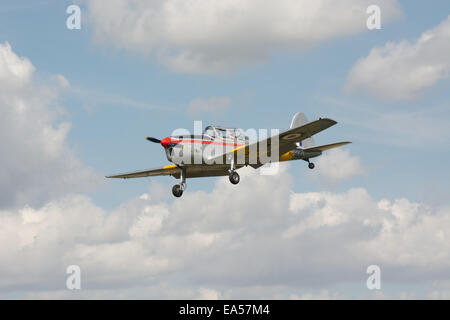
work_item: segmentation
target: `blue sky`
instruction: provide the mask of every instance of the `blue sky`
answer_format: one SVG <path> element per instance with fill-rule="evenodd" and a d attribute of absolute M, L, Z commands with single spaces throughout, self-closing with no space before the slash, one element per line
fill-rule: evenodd
<path fill-rule="evenodd" d="M 373 47 L 382 47 L 389 42 L 399 44 L 406 40 L 413 44 L 426 31 L 434 28 L 447 19 L 450 13 L 450 3 L 445 0 L 430 3 L 422 1 L 398 1 L 400 14 L 385 21 L 382 7 L 382 29 L 344 34 L 292 48 L 285 45 L 274 45 L 268 49 L 269 57 L 260 63 L 245 58 L 227 72 L 198 73 L 182 72 L 161 62 L 157 54 L 147 52 L 145 39 L 135 47 L 124 40 L 116 40 L 114 30 L 109 33 L 100 28 L 101 19 L 96 20 L 95 7 L 81 0 L 82 30 L 67 30 L 66 25 L 66 9 L 73 1 L 36 1 L 31 5 L 26 1 L 5 1 L 0 6 L 0 43 L 8 42 L 17 56 L 29 59 L 35 68 L 34 81 L 39 84 L 52 86 L 54 74 L 64 75 L 71 87 L 61 90 L 55 104 L 65 110 L 55 123 L 70 122 L 71 128 L 67 135 L 68 146 L 85 167 L 89 167 L 99 176 L 117 172 L 157 167 L 168 163 L 161 147 L 147 142 L 144 136 L 166 137 L 176 128 L 193 129 L 193 120 L 201 120 L 203 125 L 216 124 L 244 128 L 288 128 L 292 117 L 297 111 L 302 111 L 311 119 L 329 117 L 338 121 L 338 125 L 316 136 L 316 143 L 325 144 L 337 141 L 353 141 L 351 145 L 345 147 L 349 159 L 357 160 L 363 170 L 331 184 L 323 171 L 317 171 L 324 179 L 315 178 L 302 160 L 289 165 L 288 174 L 292 179 L 291 191 L 297 193 L 319 192 L 344 193 L 351 188 L 364 188 L 375 201 L 403 198 L 438 208 L 449 205 L 450 179 L 449 162 L 450 92 L 448 75 L 426 87 L 420 95 L 411 99 L 395 99 L 358 88 L 350 93 L 345 90 L 350 72 L 358 60 L 366 58 Z M 112 210 L 149 191 L 150 179 L 119 181 L 98 180 L 96 186 L 84 192 L 94 204 L 106 210 Z M 207 112 L 192 114 L 187 111 L 190 103 L 197 98 L 208 100 L 213 97 L 229 97 L 230 103 L 223 112 Z M 216 185 L 216 178 L 188 180 L 188 192 L 210 192 Z M 168 193 L 175 180 L 169 177 L 151 178 Z M 170 50 L 185 50 L 182 46 L 173 45 Z M 227 39 L 224 45 L 218 49 L 227 49 Z M 146 30 L 157 35 L 158 30 Z M 363 25 L 366 18 L 360 17 Z"/>

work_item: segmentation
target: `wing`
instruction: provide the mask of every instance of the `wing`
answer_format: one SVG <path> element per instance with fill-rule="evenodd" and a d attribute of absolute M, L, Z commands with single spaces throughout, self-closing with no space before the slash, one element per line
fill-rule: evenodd
<path fill-rule="evenodd" d="M 325 145 L 317 146 L 312 147 L 303 149 L 305 151 L 325 151 L 334 148 L 349 144 L 352 143 L 347 141 L 348 142 L 341 142 L 330 144 Z"/>
<path fill-rule="evenodd" d="M 307 123 L 305 125 L 290 129 L 266 139 L 259 140 L 259 141 L 252 144 L 236 148 L 229 152 L 220 155 L 214 158 L 209 160 L 218 163 L 224 163 L 234 156 L 237 156 L 237 162 L 240 163 L 240 157 L 245 157 L 245 164 L 249 164 L 256 168 L 268 161 L 266 157 L 263 158 L 262 155 L 266 156 L 266 149 L 268 157 L 273 146 L 275 149 L 278 145 L 279 155 L 281 155 L 295 148 L 297 143 L 302 141 L 338 123 L 332 119 L 322 118 L 321 119 Z"/>
<path fill-rule="evenodd" d="M 175 175 L 179 174 L 180 169 L 175 165 L 168 165 L 161 168 L 150 169 L 146 170 L 131 172 L 124 173 L 108 176 L 105 177 L 108 178 L 121 178 L 125 179 L 132 178 L 136 178 L 145 177 L 156 176 Z"/>
<path fill-rule="evenodd" d="M 169 175 L 174 177 L 178 179 L 180 176 L 180 168 L 175 165 L 169 165 L 162 168 L 158 168 L 139 171 L 124 173 L 119 174 L 110 176 L 106 176 L 106 178 L 120 178 L 124 179 L 145 177 L 158 176 L 164 176 Z M 182 167 L 186 172 L 186 178 L 206 177 L 217 176 L 221 176 L 228 175 L 229 165 L 187 165 Z"/>

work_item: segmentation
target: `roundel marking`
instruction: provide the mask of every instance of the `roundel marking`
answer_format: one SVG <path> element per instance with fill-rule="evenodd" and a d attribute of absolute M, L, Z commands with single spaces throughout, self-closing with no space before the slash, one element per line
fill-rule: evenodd
<path fill-rule="evenodd" d="M 292 140 L 301 136 L 301 134 L 294 133 L 283 137 L 283 140 Z"/>

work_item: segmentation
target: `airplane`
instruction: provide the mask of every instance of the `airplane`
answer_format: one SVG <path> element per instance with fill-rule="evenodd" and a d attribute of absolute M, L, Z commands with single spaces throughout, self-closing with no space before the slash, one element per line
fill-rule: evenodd
<path fill-rule="evenodd" d="M 289 129 L 273 136 L 250 143 L 249 137 L 240 129 L 211 125 L 206 127 L 202 135 L 187 135 L 171 136 L 161 139 L 146 137 L 148 141 L 161 144 L 165 151 L 167 159 L 173 164 L 159 168 L 130 172 L 107 176 L 105 178 L 120 178 L 124 179 L 155 176 L 165 176 L 169 175 L 179 179 L 179 183 L 173 186 L 172 192 L 175 197 L 181 197 L 186 187 L 186 178 L 224 176 L 228 175 L 231 184 L 239 184 L 240 177 L 236 170 L 249 165 L 256 169 L 269 162 L 282 162 L 296 160 L 305 160 L 311 170 L 316 166 L 309 159 L 320 156 L 324 151 L 352 143 L 347 141 L 334 143 L 325 145 L 315 146 L 312 136 L 338 123 L 330 118 L 322 118 L 309 122 L 304 114 L 300 112 L 294 115 Z"/>

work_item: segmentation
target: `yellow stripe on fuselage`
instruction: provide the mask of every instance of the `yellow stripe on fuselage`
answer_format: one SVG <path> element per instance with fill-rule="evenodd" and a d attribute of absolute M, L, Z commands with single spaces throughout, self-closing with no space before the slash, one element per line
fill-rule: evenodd
<path fill-rule="evenodd" d="M 172 164 L 174 165 L 168 165 L 163 167 L 162 169 L 164 170 L 171 169 L 176 167 L 176 165 Z"/>
<path fill-rule="evenodd" d="M 287 152 L 280 156 L 280 162 L 283 161 L 288 161 L 292 160 L 293 155 L 293 151 L 292 150 L 288 152 Z"/>
<path fill-rule="evenodd" d="M 239 147 L 232 150 L 232 152 L 235 152 L 241 149 L 246 147 L 246 145 L 241 145 L 243 146 L 239 146 Z"/>

